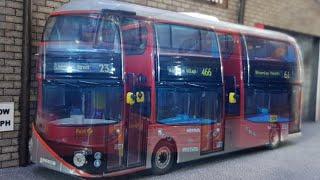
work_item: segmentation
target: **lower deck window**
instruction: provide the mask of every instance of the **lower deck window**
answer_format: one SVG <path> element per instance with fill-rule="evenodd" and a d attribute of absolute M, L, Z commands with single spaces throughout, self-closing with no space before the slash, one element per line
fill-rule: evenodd
<path fill-rule="evenodd" d="M 193 124 L 211 124 L 219 122 L 221 119 L 221 107 L 222 103 L 221 98 L 221 94 L 213 90 L 203 90 L 199 88 L 187 88 L 183 87 L 179 88 L 174 88 L 162 87 L 158 89 L 157 97 L 158 113 L 158 122 L 164 124 L 178 125 Z"/>
<path fill-rule="evenodd" d="M 275 121 L 279 122 L 281 121 L 286 122 L 290 120 L 291 106 L 291 98 L 289 90 L 282 90 L 284 91 L 276 90 L 253 89 L 247 89 L 246 96 L 246 115 L 249 120 L 257 122 L 266 122 Z"/>

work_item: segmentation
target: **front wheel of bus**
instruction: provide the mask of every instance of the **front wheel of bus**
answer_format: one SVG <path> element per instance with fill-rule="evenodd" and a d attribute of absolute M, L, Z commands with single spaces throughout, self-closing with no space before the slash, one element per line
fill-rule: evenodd
<path fill-rule="evenodd" d="M 162 175 L 170 171 L 174 164 L 175 164 L 174 160 L 175 161 L 174 145 L 171 144 L 166 142 L 160 142 L 156 147 L 154 150 L 152 157 L 152 170 L 151 168 L 152 174 L 158 175 Z"/>
<path fill-rule="evenodd" d="M 275 130 L 271 130 L 269 139 L 269 143 L 268 148 L 271 149 L 275 149 L 279 147 L 280 143 L 280 135 L 279 131 L 274 129 Z"/>

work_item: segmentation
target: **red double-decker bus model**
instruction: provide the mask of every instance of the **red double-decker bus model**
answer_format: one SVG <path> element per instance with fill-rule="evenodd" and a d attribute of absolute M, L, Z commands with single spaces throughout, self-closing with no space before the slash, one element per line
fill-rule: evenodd
<path fill-rule="evenodd" d="M 220 21 L 216 18 L 195 13 L 178 13 L 116 1 L 102 0 L 78 0 L 67 4 L 50 15 L 47 22 L 39 50 L 39 58 L 37 63 L 38 103 L 37 119 L 33 125 L 33 136 L 30 142 L 31 162 L 65 173 L 86 178 L 95 177 L 117 176 L 151 168 L 153 174 L 163 174 L 169 171 L 175 164 L 258 146 L 266 146 L 272 149 L 278 147 L 279 143 L 289 137 L 300 133 L 301 87 L 301 57 L 299 49 L 294 39 L 284 34 L 232 24 Z"/>

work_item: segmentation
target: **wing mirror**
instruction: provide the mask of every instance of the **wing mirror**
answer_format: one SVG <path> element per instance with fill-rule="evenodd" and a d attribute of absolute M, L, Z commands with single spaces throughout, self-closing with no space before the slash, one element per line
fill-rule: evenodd
<path fill-rule="evenodd" d="M 145 97 L 144 92 L 140 91 L 138 92 L 136 92 L 136 102 L 139 103 L 143 103 L 145 101 Z"/>
<path fill-rule="evenodd" d="M 236 104 L 237 102 L 237 96 L 235 92 L 230 92 L 229 95 L 229 103 L 232 104 Z"/>
<path fill-rule="evenodd" d="M 234 76 L 226 76 L 225 79 L 225 87 L 227 91 L 228 93 L 229 91 L 228 98 L 228 103 L 231 104 L 236 104 L 238 99 L 239 99 L 239 97 L 236 92 L 237 92 L 236 83 L 236 77 Z"/>
<path fill-rule="evenodd" d="M 134 105 L 135 103 L 135 97 L 134 93 L 130 92 L 129 91 L 126 95 L 126 103 L 129 105 Z"/>
<path fill-rule="evenodd" d="M 139 91 L 135 93 L 132 92 L 128 92 L 126 96 L 126 102 L 127 104 L 132 106 L 133 105 L 136 103 L 141 103 L 145 102 L 145 96 L 143 91 Z"/>

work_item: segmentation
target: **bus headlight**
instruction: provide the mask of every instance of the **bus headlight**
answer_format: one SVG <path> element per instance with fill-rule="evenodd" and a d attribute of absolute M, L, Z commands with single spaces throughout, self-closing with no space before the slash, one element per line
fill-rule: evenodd
<path fill-rule="evenodd" d="M 96 152 L 94 155 L 94 157 L 96 160 L 100 160 L 102 158 L 102 154 L 100 152 Z"/>
<path fill-rule="evenodd" d="M 101 165 L 101 160 L 95 160 L 94 163 L 94 167 L 99 168 Z"/>
<path fill-rule="evenodd" d="M 80 167 L 84 166 L 86 162 L 86 158 L 84 153 L 79 152 L 75 154 L 73 158 L 73 162 L 75 166 Z"/>
<path fill-rule="evenodd" d="M 220 134 L 220 128 L 215 129 L 212 133 L 212 137 L 214 138 L 217 138 Z"/>

